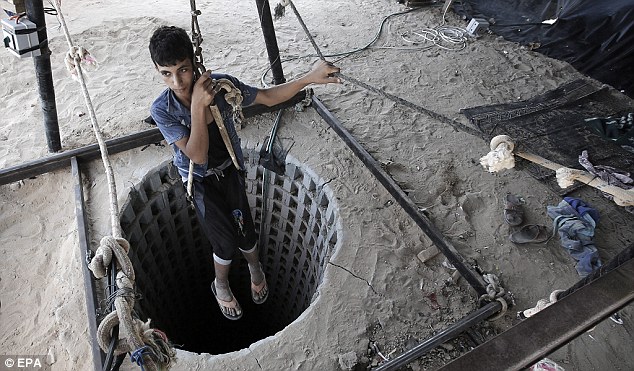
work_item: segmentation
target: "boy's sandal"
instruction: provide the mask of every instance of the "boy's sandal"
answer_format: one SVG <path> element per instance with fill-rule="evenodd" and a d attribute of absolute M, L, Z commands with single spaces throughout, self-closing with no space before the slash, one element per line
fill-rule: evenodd
<path fill-rule="evenodd" d="M 251 281 L 251 291 L 253 302 L 256 304 L 263 304 L 267 300 L 268 296 L 268 286 L 265 276 L 261 283 L 256 285 Z"/>
<path fill-rule="evenodd" d="M 242 310 L 239 304 L 232 294 L 232 301 L 225 301 L 217 297 L 215 285 L 215 280 L 211 285 L 211 289 L 223 315 L 228 319 L 233 320 L 237 320 L 241 318 L 243 314 Z M 237 315 L 233 315 L 228 312 L 228 309 L 234 309 Z"/>

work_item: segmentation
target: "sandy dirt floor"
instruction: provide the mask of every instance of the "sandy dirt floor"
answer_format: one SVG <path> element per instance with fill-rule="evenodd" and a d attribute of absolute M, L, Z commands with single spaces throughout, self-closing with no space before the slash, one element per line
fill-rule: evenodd
<path fill-rule="evenodd" d="M 366 368 L 375 359 L 367 357 L 370 340 L 393 356 L 426 339 L 477 308 L 477 293 L 462 279 L 454 282 L 441 254 L 423 264 L 416 255 L 433 244 L 314 110 L 286 113 L 278 135 L 283 144 L 294 143 L 289 154 L 316 173 L 337 197 L 343 237 L 327 268 L 318 298 L 299 319 L 279 334 L 238 352 L 215 356 L 180 352 L 175 369 L 325 369 Z M 485 271 L 497 275 L 505 288 L 513 293 L 516 304 L 501 320 L 486 322 L 477 328 L 487 338 L 517 324 L 516 312 L 530 307 L 556 289 L 566 289 L 579 279 L 573 260 L 555 238 L 541 245 L 515 245 L 507 239 L 511 230 L 502 217 L 507 192 L 524 196 L 525 223 L 550 225 L 545 206 L 560 203 L 559 195 L 523 171 L 510 170 L 490 175 L 478 161 L 489 149 L 484 141 L 345 81 L 340 85 L 314 87 L 315 93 L 469 262 L 476 262 Z M 84 292 L 70 167 L 0 187 L 0 354 L 44 355 L 55 370 L 85 370 L 93 368 Z M 488 33 L 468 41 L 462 50 L 446 50 L 432 46 L 416 50 L 400 36 L 443 24 L 439 6 L 390 18 L 374 47 L 336 61 L 343 73 L 437 113 L 468 125 L 461 108 L 523 100 L 583 77 L 567 63 L 554 60 Z M 98 69 L 88 72 L 88 87 L 105 138 L 114 138 L 150 129 L 144 121 L 154 98 L 164 89 L 147 52 L 148 39 L 158 25 L 171 24 L 190 29 L 189 3 L 184 1 L 64 1 L 62 8 L 75 43 L 86 47 L 99 63 Z M 268 61 L 254 1 L 198 1 L 206 68 L 228 73 L 259 88 Z M 20 60 L 0 49 L 0 168 L 4 168 L 48 156 L 32 60 Z M 363 47 L 374 37 L 384 16 L 405 10 L 403 5 L 387 0 L 320 1 L 296 0 L 297 7 L 324 54 L 335 54 Z M 606 320 L 548 357 L 569 370 L 625 370 L 634 368 L 633 331 L 634 314 L 631 304 L 620 312 L 624 325 Z M 62 61 L 67 45 L 54 16 L 46 16 L 62 143 L 65 150 L 96 143 L 79 85 L 69 77 Z M 593 188 L 578 190 L 572 195 L 583 199 L 604 215 L 596 230 L 596 244 L 605 263 L 634 240 L 634 215 L 620 212 Z M 111 156 L 121 205 L 127 199 L 130 188 L 171 156 L 169 147 L 152 146 Z M 92 243 L 109 234 L 108 195 L 102 163 L 84 164 L 88 175 L 85 185 Z M 274 22 L 282 59 L 315 54 L 292 12 Z M 471 349 L 468 343 L 455 341 L 433 351 L 410 365 L 413 370 L 433 369 Z M 246 147 L 258 148 L 271 128 L 275 115 L 266 114 L 248 120 L 240 133 Z M 314 55 L 283 63 L 287 79 L 306 73 L 317 59 Z M 446 24 L 463 28 L 467 24 L 449 11 Z"/>

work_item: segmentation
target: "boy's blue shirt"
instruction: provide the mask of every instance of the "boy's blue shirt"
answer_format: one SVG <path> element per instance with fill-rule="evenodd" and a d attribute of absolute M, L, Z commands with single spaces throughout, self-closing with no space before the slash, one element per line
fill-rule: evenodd
<path fill-rule="evenodd" d="M 191 114 L 190 109 L 179 102 L 172 90 L 168 88 L 160 94 L 152 104 L 150 111 L 153 118 L 166 141 L 171 145 L 174 153 L 174 163 L 183 179 L 187 179 L 190 159 L 176 146 L 175 142 L 190 135 L 191 121 Z M 244 160 L 241 148 L 240 139 L 237 134 L 233 120 L 233 109 L 224 99 L 224 89 L 215 96 L 214 101 L 220 111 L 234 151 L 240 165 L 244 170 Z M 219 79 L 225 78 L 229 80 L 241 91 L 243 99 L 242 103 L 243 107 L 253 104 L 259 89 L 243 83 L 233 76 L 222 74 L 212 74 L 210 78 Z M 207 170 L 207 164 L 194 164 L 194 177 L 203 177 Z"/>

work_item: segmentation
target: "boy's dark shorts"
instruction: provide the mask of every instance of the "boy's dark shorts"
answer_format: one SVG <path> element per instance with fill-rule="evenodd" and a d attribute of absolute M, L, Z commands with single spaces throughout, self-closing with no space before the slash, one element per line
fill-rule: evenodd
<path fill-rule="evenodd" d="M 249 250 L 256 244 L 257 237 L 245 189 L 245 180 L 241 173 L 233 166 L 230 166 L 223 171 L 223 176 L 210 175 L 194 181 L 193 191 L 197 214 L 203 230 L 210 242 L 215 255 L 224 260 L 231 260 L 237 248 Z"/>

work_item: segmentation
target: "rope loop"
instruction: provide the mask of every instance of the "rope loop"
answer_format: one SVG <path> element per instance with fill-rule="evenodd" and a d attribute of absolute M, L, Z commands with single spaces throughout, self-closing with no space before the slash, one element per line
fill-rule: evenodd
<path fill-rule="evenodd" d="M 117 258 L 117 262 L 121 268 L 122 272 L 133 282 L 135 281 L 135 273 L 131 262 L 127 254 L 130 248 L 129 242 L 123 238 L 117 238 L 110 236 L 106 236 L 101 239 L 100 245 L 97 249 L 94 256 L 89 265 L 89 269 L 92 271 L 94 276 L 99 279 L 105 277 L 107 274 L 113 255 Z"/>

